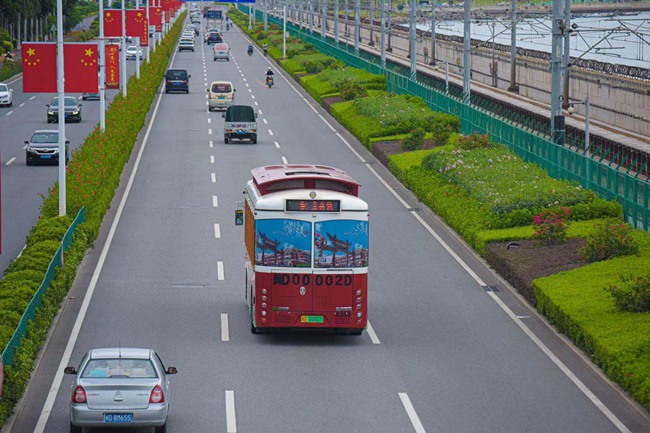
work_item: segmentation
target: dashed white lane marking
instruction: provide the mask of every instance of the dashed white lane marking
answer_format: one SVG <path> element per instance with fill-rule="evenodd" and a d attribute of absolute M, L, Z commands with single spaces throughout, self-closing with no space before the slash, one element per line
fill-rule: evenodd
<path fill-rule="evenodd" d="M 226 413 L 227 433 L 237 433 L 236 426 L 236 415 L 235 406 L 234 391 L 230 390 L 226 390 L 225 393 L 226 409 Z"/>
<path fill-rule="evenodd" d="M 17 158 L 13 157 L 5 164 L 7 166 L 11 164 L 12 164 L 12 161 L 13 163 L 16 159 Z"/>
<path fill-rule="evenodd" d="M 205 101 L 207 107 L 208 105 L 209 107 L 209 102 L 207 101 Z M 208 111 L 209 113 L 209 110 Z"/>
<path fill-rule="evenodd" d="M 248 80 L 245 78 L 243 78 L 243 81 L 245 82 Z"/>
<path fill-rule="evenodd" d="M 213 142 L 211 139 L 209 142 L 209 147 L 212 148 L 213 148 Z"/>
<path fill-rule="evenodd" d="M 272 131 L 272 130 L 269 129 L 269 131 L 268 129 L 269 135 L 273 136 L 274 135 Z"/>
<path fill-rule="evenodd" d="M 274 141 L 274 144 L 276 148 L 280 149 L 280 146 L 278 142 L 276 141 Z"/>
<path fill-rule="evenodd" d="M 284 156 L 281 157 L 281 158 L 284 164 L 288 164 L 288 161 L 286 157 Z"/>
<path fill-rule="evenodd" d="M 31 100 L 32 100 L 36 98 L 36 96 L 33 96 L 28 99 Z"/>
<path fill-rule="evenodd" d="M 208 129 L 208 134 L 211 135 L 212 135 L 212 129 L 210 129 L 212 128 Z"/>
<path fill-rule="evenodd" d="M 250 89 L 248 89 L 249 93 L 252 93 L 252 89 L 248 88 Z"/>
<path fill-rule="evenodd" d="M 25 102 L 24 102 L 20 104 L 19 103 L 19 107 L 21 107 L 25 105 Z"/>
<path fill-rule="evenodd" d="M 255 96 L 253 95 L 251 95 L 252 99 L 255 99 Z"/>
<path fill-rule="evenodd" d="M 398 394 L 415 430 L 416 433 L 426 433 L 426 432 L 410 400 L 410 399 L 406 393 L 398 393 Z"/>
<path fill-rule="evenodd" d="M 210 163 L 214 164 L 215 162 L 215 160 L 214 155 L 211 155 L 210 158 Z"/>
<path fill-rule="evenodd" d="M 259 115 L 263 115 L 263 113 L 261 109 L 258 109 L 258 111 Z"/>
<path fill-rule="evenodd" d="M 268 124 L 268 123 L 267 119 L 263 118 L 265 119 L 262 119 L 264 124 Z"/>
<path fill-rule="evenodd" d="M 214 232 L 216 240 L 221 238 L 220 225 L 219 223 L 215 223 L 214 226 Z"/>
<path fill-rule="evenodd" d="M 366 330 L 373 344 L 382 344 L 377 336 L 377 335 L 369 321 L 367 323 L 367 328 Z"/>
<path fill-rule="evenodd" d="M 218 261 L 217 264 L 217 276 L 219 281 L 223 281 L 224 279 L 224 266 L 222 261 Z"/>
<path fill-rule="evenodd" d="M 214 195 L 213 195 L 212 199 L 213 205 L 214 208 L 218 207 L 218 196 Z"/>
<path fill-rule="evenodd" d="M 249 87 L 249 84 L 247 83 L 244 84 L 246 85 L 244 86 Z"/>
<path fill-rule="evenodd" d="M 8 116 L 10 115 L 15 111 L 12 110 L 8 112 L 4 115 Z"/>
<path fill-rule="evenodd" d="M 208 96 L 206 93 L 205 98 L 208 99 L 209 94 Z"/>
<path fill-rule="evenodd" d="M 211 122 L 211 118 L 208 118 L 207 121 L 209 125 Z"/>
<path fill-rule="evenodd" d="M 25 150 L 27 146 L 25 146 L 27 145 L 23 146 L 23 150 Z"/>
<path fill-rule="evenodd" d="M 211 181 L 212 183 L 216 183 L 216 175 L 215 173 L 211 173 Z"/>
<path fill-rule="evenodd" d="M 226 342 L 230 341 L 229 338 L 229 331 L 228 314 L 226 313 L 221 313 L 221 341 Z"/>
<path fill-rule="evenodd" d="M 254 103 L 257 107 L 259 105 L 257 101 L 254 101 Z"/>

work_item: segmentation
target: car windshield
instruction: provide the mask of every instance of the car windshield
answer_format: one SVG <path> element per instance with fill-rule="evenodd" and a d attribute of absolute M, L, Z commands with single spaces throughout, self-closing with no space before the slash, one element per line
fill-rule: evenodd
<path fill-rule="evenodd" d="M 74 98 L 65 98 L 65 106 L 69 107 L 76 106 L 77 104 L 76 99 Z M 54 98 L 51 102 L 50 105 L 53 107 L 58 107 L 58 98 Z"/>
<path fill-rule="evenodd" d="M 229 93 L 233 90 L 232 89 L 231 85 L 226 83 L 217 83 L 219 84 L 214 84 L 212 85 L 212 89 L 211 91 L 215 93 Z"/>
<path fill-rule="evenodd" d="M 187 78 L 187 72 L 184 70 L 168 70 L 167 73 L 167 78 L 173 80 L 186 80 Z"/>
<path fill-rule="evenodd" d="M 44 132 L 42 133 L 34 133 L 31 138 L 30 143 L 58 143 L 58 139 L 59 135 L 58 132 Z"/>
<path fill-rule="evenodd" d="M 86 365 L 81 375 L 81 378 L 156 378 L 158 377 L 153 365 L 149 359 L 130 359 L 119 358 L 115 359 L 91 359 Z"/>
<path fill-rule="evenodd" d="M 5 84 L 0 84 L 0 92 L 7 92 L 8 90 L 8 86 Z"/>

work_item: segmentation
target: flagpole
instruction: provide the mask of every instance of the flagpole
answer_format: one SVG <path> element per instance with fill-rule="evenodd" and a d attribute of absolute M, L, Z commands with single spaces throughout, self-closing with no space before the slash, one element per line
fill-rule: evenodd
<path fill-rule="evenodd" d="M 122 22 L 122 45 L 121 58 L 122 66 L 120 71 L 121 73 L 121 79 L 122 91 L 123 97 L 127 98 L 127 85 L 126 62 L 126 19 L 125 0 L 121 0 Z"/>
<path fill-rule="evenodd" d="M 148 39 L 147 52 L 147 63 L 150 63 L 150 53 L 152 44 L 151 43 L 151 39 L 152 39 L 149 34 L 151 25 L 150 22 L 150 4 L 149 6 L 150 0 L 146 0 L 146 7 L 147 29 L 147 35 Z M 154 37 L 155 35 L 155 30 L 154 32 Z"/>
<path fill-rule="evenodd" d="M 62 0 L 57 0 L 57 81 L 58 103 L 59 158 L 58 165 L 59 199 L 59 216 L 66 216 L 66 181 L 65 172 L 66 160 L 65 115 L 64 66 L 63 23 L 63 13 Z"/>
<path fill-rule="evenodd" d="M 137 48 L 136 53 L 136 78 L 139 79 L 140 77 L 140 55 L 141 51 L 140 44 L 140 37 L 135 37 L 135 43 Z"/>
<path fill-rule="evenodd" d="M 106 106 L 105 95 L 105 73 L 106 75 L 105 66 L 105 45 L 104 36 L 105 38 L 104 29 L 104 0 L 99 0 L 99 51 L 98 55 L 99 63 L 99 82 L 100 104 L 100 128 L 101 132 L 105 132 L 105 110 Z"/>

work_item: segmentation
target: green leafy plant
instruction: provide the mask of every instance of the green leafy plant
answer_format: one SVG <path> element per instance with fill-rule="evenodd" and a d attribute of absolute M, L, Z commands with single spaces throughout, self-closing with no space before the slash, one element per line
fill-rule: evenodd
<path fill-rule="evenodd" d="M 413 129 L 406 138 L 402 140 L 401 145 L 403 150 L 409 151 L 413 151 L 417 150 L 421 148 L 425 141 L 425 132 L 423 128 L 419 127 Z"/>
<path fill-rule="evenodd" d="M 470 150 L 480 148 L 489 148 L 492 144 L 489 138 L 486 134 L 479 135 L 475 132 L 470 135 L 459 137 L 455 144 L 460 148 Z"/>
<path fill-rule="evenodd" d="M 566 229 L 565 218 L 570 217 L 570 211 L 567 207 L 562 207 L 560 212 L 547 209 L 533 217 L 533 224 L 536 230 L 532 237 L 538 239 L 543 245 L 552 245 L 564 242 L 566 238 Z"/>
<path fill-rule="evenodd" d="M 585 259 L 590 262 L 606 260 L 614 257 L 634 254 L 638 253 L 638 248 L 632 236 L 633 228 L 619 220 L 609 218 L 595 225 L 594 231 L 587 237 L 587 244 L 582 248 L 580 252 Z"/>
<path fill-rule="evenodd" d="M 341 95 L 342 99 L 347 100 L 352 100 L 361 97 L 365 96 L 365 90 L 360 83 L 352 79 L 346 79 L 341 81 L 338 85 Z"/>
<path fill-rule="evenodd" d="M 617 308 L 621 311 L 639 313 L 646 313 L 650 312 L 650 272 L 648 274 L 636 277 L 629 275 L 621 276 L 621 282 L 618 284 L 610 285 L 605 289 L 612 297 Z"/>

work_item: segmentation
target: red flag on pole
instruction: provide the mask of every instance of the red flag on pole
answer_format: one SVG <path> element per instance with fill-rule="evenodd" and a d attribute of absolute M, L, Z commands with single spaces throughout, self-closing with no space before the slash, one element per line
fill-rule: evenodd
<path fill-rule="evenodd" d="M 106 60 L 106 89 L 119 89 L 119 44 L 105 44 Z"/>
<path fill-rule="evenodd" d="M 161 32 L 162 30 L 162 8 L 158 7 L 153 7 L 151 8 L 150 9 L 150 25 L 155 26 L 157 32 Z"/>
<path fill-rule="evenodd" d="M 23 42 L 22 46 L 23 78 L 23 92 L 28 93 L 55 93 L 57 90 L 57 52 L 56 43 Z"/>
<path fill-rule="evenodd" d="M 104 37 L 122 37 L 122 14 L 120 9 L 104 9 Z"/>
<path fill-rule="evenodd" d="M 146 47 L 149 45 L 148 40 L 148 22 L 146 16 L 146 11 L 142 9 L 131 9 L 126 11 L 126 34 L 130 37 L 140 37 L 140 47 Z"/>
<path fill-rule="evenodd" d="M 79 92 L 98 93 L 98 48 L 97 43 L 64 43 L 64 59 L 65 93 L 75 93 Z"/>

